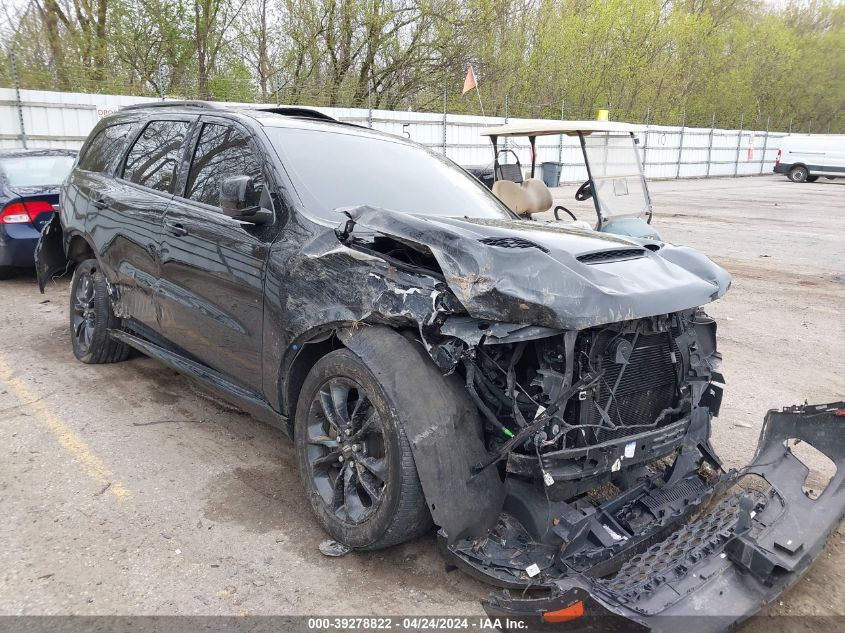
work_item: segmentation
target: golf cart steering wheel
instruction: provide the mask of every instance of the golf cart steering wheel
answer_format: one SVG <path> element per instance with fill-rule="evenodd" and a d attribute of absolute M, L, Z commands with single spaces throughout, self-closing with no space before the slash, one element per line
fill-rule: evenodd
<path fill-rule="evenodd" d="M 560 212 L 562 211 L 566 213 L 571 217 L 573 221 L 577 221 L 577 217 L 568 209 L 561 205 L 557 205 L 554 210 L 554 214 L 555 220 L 560 220 Z"/>
<path fill-rule="evenodd" d="M 592 184 L 590 180 L 587 180 L 579 187 L 574 196 L 577 201 L 585 201 L 593 196 L 592 188 Z"/>

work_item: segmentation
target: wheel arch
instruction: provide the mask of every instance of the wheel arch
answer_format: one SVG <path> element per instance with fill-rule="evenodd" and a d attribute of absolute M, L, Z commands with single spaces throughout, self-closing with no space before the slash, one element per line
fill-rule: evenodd
<path fill-rule="evenodd" d="M 100 261 L 93 246 L 87 237 L 80 232 L 76 231 L 66 233 L 64 238 L 65 244 L 65 253 L 67 258 L 74 266 L 82 261 L 86 259 L 95 259 Z"/>
<path fill-rule="evenodd" d="M 391 397 L 409 442 L 426 501 L 434 522 L 444 530 L 449 541 L 484 533 L 498 518 L 505 497 L 505 487 L 496 468 L 490 468 L 473 475 L 473 467 L 487 457 L 480 418 L 458 375 L 443 376 L 421 345 L 398 331 L 383 325 L 369 326 L 340 328 L 336 332 L 337 340 L 361 359 Z"/>
<path fill-rule="evenodd" d="M 282 363 L 283 367 L 279 375 L 279 400 L 282 413 L 286 416 L 289 437 L 293 437 L 293 432 L 297 401 L 302 386 L 308 374 L 316 363 L 324 356 L 332 351 L 345 347 L 339 340 L 336 334 L 337 330 L 335 326 L 327 327 L 323 326 L 308 331 L 288 347 L 289 351 Z"/>

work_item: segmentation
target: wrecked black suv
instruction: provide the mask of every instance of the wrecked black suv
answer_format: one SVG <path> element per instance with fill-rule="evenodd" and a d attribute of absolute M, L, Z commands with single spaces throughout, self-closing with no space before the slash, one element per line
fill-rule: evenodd
<path fill-rule="evenodd" d="M 786 448 L 784 439 L 804 439 L 841 464 L 845 458 L 843 404 L 769 412 L 755 461 L 743 471 L 724 471 L 708 440 L 722 394 L 715 324 L 700 308 L 729 290 L 729 274 L 693 249 L 620 237 L 516 216 L 477 181 L 447 160 L 409 141 L 336 121 L 306 108 L 236 110 L 189 102 L 127 108 L 102 120 L 93 131 L 62 191 L 59 214 L 44 230 L 37 253 L 40 286 L 71 268 L 70 322 L 74 355 L 86 364 L 120 361 L 134 348 L 212 387 L 247 411 L 275 423 L 293 437 L 303 482 L 319 522 L 334 539 L 351 548 L 376 549 L 406 541 L 436 526 L 448 564 L 518 593 L 496 593 L 484 604 L 487 611 L 556 623 L 600 614 L 660 629 L 658 616 L 720 613 L 730 622 L 757 611 L 805 571 L 843 515 L 843 468 L 820 497 L 811 501 L 800 489 L 808 470 Z M 750 476 L 763 477 L 763 485 L 742 485 Z M 720 628 L 710 619 L 692 628 Z"/>

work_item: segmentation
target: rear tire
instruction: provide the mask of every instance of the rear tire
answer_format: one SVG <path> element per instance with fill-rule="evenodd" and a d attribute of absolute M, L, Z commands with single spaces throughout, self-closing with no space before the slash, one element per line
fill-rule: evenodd
<path fill-rule="evenodd" d="M 121 322 L 113 313 L 105 278 L 95 259 L 89 259 L 79 263 L 74 272 L 70 292 L 70 330 L 74 356 L 82 362 L 89 364 L 101 364 L 118 362 L 124 360 L 128 357 L 131 348 L 109 336 L 109 330 L 121 329 Z"/>
<path fill-rule="evenodd" d="M 314 365 L 301 388 L 296 411 L 294 437 L 300 473 L 308 498 L 320 523 L 333 539 L 354 548 L 371 550 L 389 547 L 417 537 L 430 529 L 432 522 L 419 479 L 410 446 L 391 395 L 359 357 L 348 349 L 340 349 L 327 354 Z M 388 371 L 401 372 L 401 359 L 396 359 L 396 366 Z"/>
<path fill-rule="evenodd" d="M 797 183 L 801 183 L 806 182 L 809 176 L 809 173 L 806 167 L 798 165 L 794 167 L 789 171 L 788 176 L 791 181 Z"/>

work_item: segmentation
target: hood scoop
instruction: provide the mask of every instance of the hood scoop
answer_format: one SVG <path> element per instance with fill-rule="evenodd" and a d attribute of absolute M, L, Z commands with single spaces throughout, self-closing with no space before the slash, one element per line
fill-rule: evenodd
<path fill-rule="evenodd" d="M 516 248 L 520 249 L 529 248 L 535 248 L 545 253 L 549 252 L 550 250 L 530 240 L 518 237 L 488 237 L 478 240 L 482 243 L 489 246 L 494 246 L 504 248 Z"/>
<path fill-rule="evenodd" d="M 619 249 L 600 251 L 584 254 L 577 257 L 577 260 L 588 265 L 614 262 L 640 258 L 645 256 L 645 249 L 637 248 Z"/>

